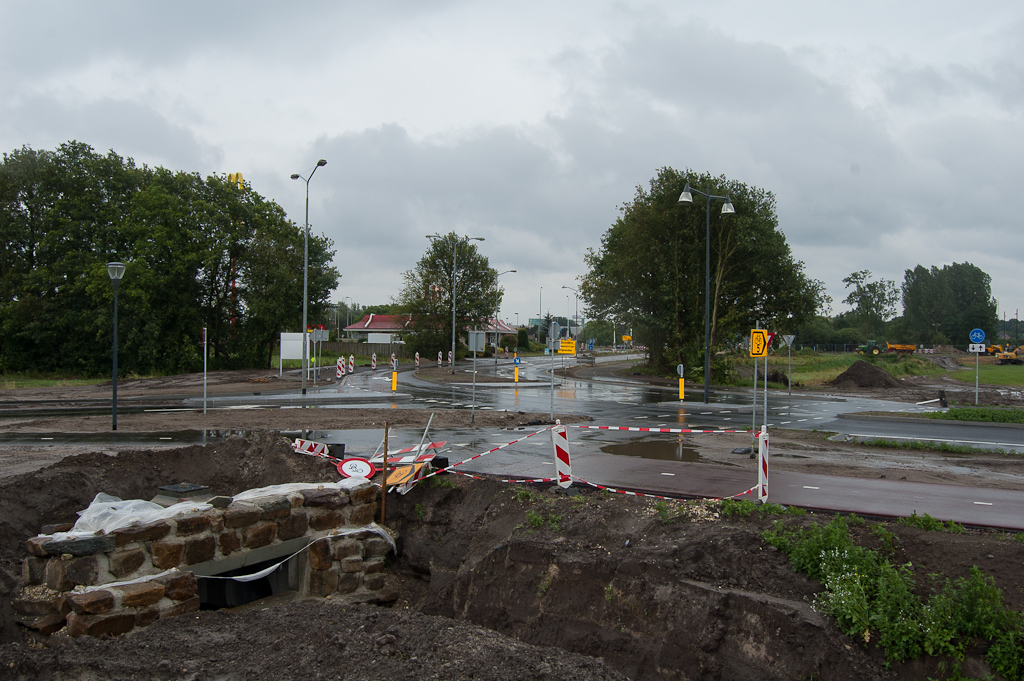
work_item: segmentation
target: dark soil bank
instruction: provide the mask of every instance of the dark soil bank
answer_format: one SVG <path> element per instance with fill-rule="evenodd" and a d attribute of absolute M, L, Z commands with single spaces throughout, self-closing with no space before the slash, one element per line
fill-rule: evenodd
<path fill-rule="evenodd" d="M 571 496 L 544 488 L 449 476 L 418 486 L 406 496 L 389 494 L 387 525 L 398 532 L 399 544 L 381 605 L 318 599 L 172 617 L 113 640 L 34 637 L 13 622 L 9 601 L 19 587 L 23 542 L 44 524 L 69 520 L 99 492 L 149 499 L 159 485 L 183 481 L 207 484 L 222 495 L 278 482 L 336 480 L 337 472 L 322 460 L 293 454 L 285 440 L 270 434 L 206 447 L 70 457 L 37 472 L 0 481 L 0 595 L 4 619 L 0 639 L 0 678 L 27 679 L 571 679 L 888 679 L 941 678 L 934 659 L 886 670 L 879 650 L 847 638 L 811 607 L 818 585 L 793 572 L 784 556 L 766 545 L 760 535 L 770 520 L 720 520 L 716 503 L 684 504 L 589 491 Z M 1024 544 L 984 532 L 953 535 L 896 526 L 899 562 L 913 562 L 924 589 L 930 572 L 958 578 L 976 563 L 994 578 L 1013 609 L 1024 607 L 1024 578 L 1019 570 Z M 963 672 L 982 678 L 986 671 L 976 657 L 966 659 Z M 662 519 L 679 511 L 684 514 L 669 524 Z M 787 519 L 795 523 L 816 522 L 808 517 Z"/>

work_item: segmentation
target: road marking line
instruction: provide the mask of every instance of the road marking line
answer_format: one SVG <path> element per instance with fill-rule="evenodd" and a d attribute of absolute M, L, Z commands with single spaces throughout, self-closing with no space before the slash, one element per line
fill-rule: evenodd
<path fill-rule="evenodd" d="M 803 422 L 809 420 L 806 418 L 802 419 L 798 419 L 797 421 L 799 422 Z"/>
<path fill-rule="evenodd" d="M 172 437 L 169 437 L 163 436 L 158 438 L 161 440 L 172 440 Z"/>
<path fill-rule="evenodd" d="M 54 438 L 52 437 L 42 437 L 39 439 L 44 440 L 54 440 Z"/>
<path fill-rule="evenodd" d="M 780 425 L 784 425 L 789 424 L 792 422 L 790 421 L 784 421 L 786 422 L 781 422 Z"/>
<path fill-rule="evenodd" d="M 675 476 L 675 473 L 672 473 L 662 472 L 661 475 L 666 476 Z"/>
<path fill-rule="evenodd" d="M 812 489 L 817 490 L 821 488 L 817 486 L 808 486 L 806 485 L 802 487 L 805 489 Z"/>
<path fill-rule="evenodd" d="M 665 414 L 661 415 L 657 415 L 657 418 L 668 418 L 672 416 L 672 414 Z"/>
<path fill-rule="evenodd" d="M 986 502 L 974 501 L 973 503 L 976 505 L 982 505 L 991 506 L 994 504 L 990 502 Z"/>

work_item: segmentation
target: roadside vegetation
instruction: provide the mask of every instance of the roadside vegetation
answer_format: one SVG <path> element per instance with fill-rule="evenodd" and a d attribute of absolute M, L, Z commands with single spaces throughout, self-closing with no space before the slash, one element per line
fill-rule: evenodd
<path fill-rule="evenodd" d="M 983 454 L 1009 454 L 1004 450 L 1000 448 L 995 449 L 975 447 L 968 445 L 960 445 L 943 442 L 930 442 L 910 440 L 875 439 L 865 440 L 859 442 L 862 446 L 904 450 L 930 451 L 962 455 Z"/>
<path fill-rule="evenodd" d="M 947 411 L 927 413 L 926 416 L 931 419 L 969 421 L 982 422 L 1024 424 L 1024 409 L 1000 407 L 950 407 Z"/>
<path fill-rule="evenodd" d="M 913 564 L 893 564 L 897 537 L 880 523 L 870 529 L 880 543 L 879 551 L 857 545 L 849 532 L 852 524 L 866 524 L 862 518 L 838 516 L 827 524 L 792 528 L 778 519 L 762 537 L 789 557 L 793 569 L 823 584 L 813 607 L 833 617 L 843 633 L 867 646 L 873 643 L 883 650 L 888 664 L 899 663 L 928 655 L 963 660 L 969 646 L 981 641 L 987 648 L 985 659 L 992 671 L 1011 681 L 1024 679 L 1024 616 L 1008 607 L 992 578 L 975 565 L 966 578 L 934 580 L 930 595 L 916 593 Z M 958 531 L 941 521 L 916 515 L 902 524 L 945 531 Z"/>
<path fill-rule="evenodd" d="M 992 357 L 982 357 L 977 369 L 978 382 L 989 385 L 1016 386 L 1024 386 L 1024 365 L 996 365 Z M 975 361 L 973 356 L 960 358 L 959 362 L 965 366 L 959 371 L 950 372 L 949 377 L 972 385 L 975 381 Z"/>

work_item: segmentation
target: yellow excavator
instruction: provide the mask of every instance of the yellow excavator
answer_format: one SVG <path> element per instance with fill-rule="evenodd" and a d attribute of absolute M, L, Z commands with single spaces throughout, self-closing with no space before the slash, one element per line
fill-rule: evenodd
<path fill-rule="evenodd" d="M 995 364 L 1000 365 L 1020 365 L 1024 364 L 1024 346 L 1019 346 L 1015 348 L 1007 347 L 1005 351 L 995 352 Z"/>

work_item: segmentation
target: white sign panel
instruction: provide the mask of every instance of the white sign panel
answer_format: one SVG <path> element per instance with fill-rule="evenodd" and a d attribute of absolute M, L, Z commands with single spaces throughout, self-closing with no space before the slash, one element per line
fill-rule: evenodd
<path fill-rule="evenodd" d="M 280 359 L 297 359 L 301 360 L 303 356 L 302 347 L 302 343 L 303 333 L 280 333 Z M 307 347 L 307 357 L 309 356 Z"/>
<path fill-rule="evenodd" d="M 984 343 L 972 343 L 969 347 L 969 353 L 986 353 L 986 347 Z"/>

